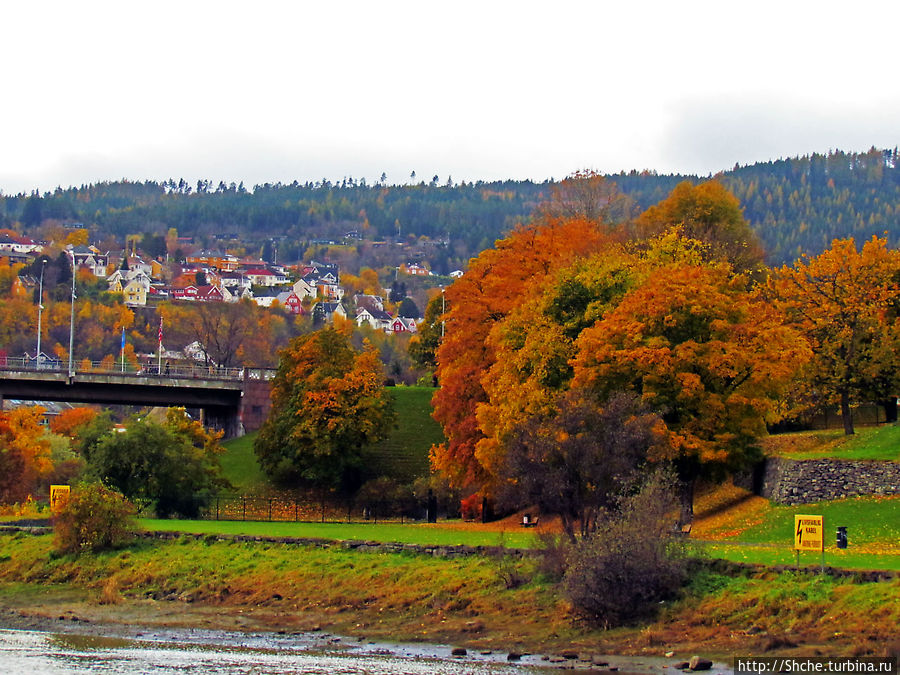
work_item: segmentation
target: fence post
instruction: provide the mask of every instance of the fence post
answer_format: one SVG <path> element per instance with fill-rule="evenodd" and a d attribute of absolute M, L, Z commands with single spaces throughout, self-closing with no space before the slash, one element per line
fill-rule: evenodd
<path fill-rule="evenodd" d="M 246 521 L 246 496 L 242 496 L 242 520 Z"/>
<path fill-rule="evenodd" d="M 268 521 L 271 522 L 272 520 L 272 500 L 271 496 L 268 500 Z"/>
<path fill-rule="evenodd" d="M 216 519 L 218 522 L 219 518 L 219 496 L 217 493 L 216 498 Z"/>

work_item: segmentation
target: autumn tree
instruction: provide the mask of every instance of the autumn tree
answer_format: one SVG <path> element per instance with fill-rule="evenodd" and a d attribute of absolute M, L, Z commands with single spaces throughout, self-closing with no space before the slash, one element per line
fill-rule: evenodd
<path fill-rule="evenodd" d="M 758 275 L 762 268 L 763 251 L 756 235 L 744 217 L 738 200 L 716 179 L 695 186 L 686 181 L 678 184 L 666 199 L 647 209 L 637 220 L 637 233 L 644 240 L 660 234 L 673 227 L 678 227 L 685 237 L 702 241 L 708 245 L 710 259 L 728 261 L 737 271 Z"/>
<path fill-rule="evenodd" d="M 50 443 L 44 436 L 44 430 L 40 422 L 44 412 L 42 407 L 19 408 L 9 411 L 0 411 L 0 502 L 6 503 L 20 501 L 35 493 L 43 479 L 50 475 L 53 468 Z"/>
<path fill-rule="evenodd" d="M 570 175 L 560 182 L 553 185 L 551 198 L 538 207 L 538 216 L 544 219 L 567 220 L 584 220 L 603 223 L 624 222 L 631 218 L 634 204 L 630 198 L 620 192 L 614 182 L 593 170 L 580 170 Z"/>
<path fill-rule="evenodd" d="M 550 414 L 531 416 L 517 428 L 509 444 L 504 474 L 509 480 L 507 491 L 513 492 L 518 501 L 538 505 L 543 513 L 560 515 L 564 533 L 573 542 L 592 533 L 603 509 L 610 507 L 632 481 L 636 470 L 654 454 L 664 454 L 665 426 L 657 416 L 641 405 L 633 394 L 613 395 L 600 407 L 584 392 L 569 389 Z"/>
<path fill-rule="evenodd" d="M 659 412 L 666 425 L 672 458 L 686 487 L 683 496 L 683 519 L 690 520 L 693 483 L 703 470 L 741 467 L 759 457 L 758 438 L 765 433 L 765 421 L 799 365 L 810 357 L 807 345 L 772 305 L 748 290 L 746 277 L 733 274 L 728 264 L 681 264 L 658 267 L 637 287 L 626 293 L 619 304 L 578 337 L 572 386 L 592 391 L 601 401 L 622 391 L 636 393 L 644 404 Z"/>
<path fill-rule="evenodd" d="M 497 242 L 495 248 L 486 250 L 472 260 L 467 273 L 446 289 L 447 312 L 445 316 L 444 336 L 437 353 L 437 376 L 441 385 L 433 400 L 435 418 L 443 428 L 448 441 L 432 449 L 432 464 L 457 486 L 482 485 L 489 480 L 489 475 L 476 457 L 476 446 L 485 436 L 478 423 L 477 410 L 488 398 L 482 384 L 482 378 L 496 360 L 495 350 L 487 339 L 493 327 L 504 319 L 518 304 L 522 290 L 582 256 L 598 251 L 609 245 L 612 238 L 608 230 L 596 222 L 579 219 L 564 221 L 549 219 L 518 228 L 508 237 Z"/>
<path fill-rule="evenodd" d="M 896 394 L 898 353 L 900 346 L 900 327 L 897 323 L 895 305 L 900 299 L 898 276 L 900 269 L 900 252 L 888 249 L 886 239 L 873 237 L 858 250 L 853 238 L 834 240 L 830 249 L 813 258 L 801 258 L 792 266 L 785 266 L 776 271 L 769 285 L 770 293 L 792 322 L 810 342 L 814 356 L 802 374 L 809 389 L 824 393 L 827 402 L 839 402 L 845 434 L 854 434 L 851 404 L 865 400 L 880 400 Z"/>
<path fill-rule="evenodd" d="M 330 327 L 294 339 L 282 353 L 276 377 L 272 381 L 272 409 L 254 444 L 254 449 L 262 467 L 269 476 L 283 483 L 305 483 L 323 487 L 350 490 L 359 487 L 364 467 L 364 450 L 373 443 L 385 437 L 392 426 L 394 418 L 391 398 L 384 389 L 382 368 L 374 349 L 355 350 L 347 333 Z"/>
<path fill-rule="evenodd" d="M 636 284 L 641 271 L 639 258 L 617 245 L 609 245 L 600 253 L 576 260 L 571 266 L 561 268 L 547 278 L 539 277 L 523 288 L 517 304 L 504 319 L 495 324 L 485 341 L 495 352 L 495 361 L 482 373 L 481 382 L 487 399 L 476 407 L 476 419 L 483 437 L 476 443 L 475 458 L 488 477 L 488 484 L 502 481 L 504 474 L 504 456 L 510 440 L 525 419 L 552 415 L 559 405 L 559 399 L 569 388 L 573 374 L 571 363 L 577 352 L 576 339 L 583 329 L 591 325 L 617 304 L 626 290 Z"/>
<path fill-rule="evenodd" d="M 185 303 L 168 303 L 160 306 L 160 313 L 164 320 L 166 341 L 172 341 L 183 346 L 196 341 L 201 346 L 207 365 L 234 367 L 242 365 L 261 366 L 274 365 L 274 357 L 278 345 L 273 339 L 273 321 L 284 328 L 283 316 L 279 319 L 247 299 L 236 303 L 207 302 Z"/>
<path fill-rule="evenodd" d="M 65 409 L 55 416 L 50 421 L 50 429 L 53 433 L 61 435 L 73 440 L 77 438 L 79 430 L 83 427 L 90 424 L 96 418 L 98 413 L 94 408 L 82 406 Z"/>

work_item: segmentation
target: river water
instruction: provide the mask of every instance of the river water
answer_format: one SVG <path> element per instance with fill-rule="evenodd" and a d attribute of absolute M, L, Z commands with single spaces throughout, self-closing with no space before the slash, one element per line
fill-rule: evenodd
<path fill-rule="evenodd" d="M 469 654 L 463 657 L 452 657 L 450 648 L 344 643 L 336 637 L 289 636 L 184 630 L 141 633 L 131 636 L 104 636 L 19 630 L 0 630 L 0 673 L 42 675 L 107 673 L 116 675 L 205 673 L 253 675 L 272 674 L 460 675 L 470 673 L 535 673 L 547 670 L 536 665 L 506 663 L 506 654 Z M 537 658 L 528 655 L 524 661 Z"/>
<path fill-rule="evenodd" d="M 108 674 L 121 675 L 208 673 L 228 675 L 390 675 L 546 674 L 562 667 L 573 673 L 617 670 L 619 675 L 627 673 L 658 674 L 671 670 L 672 660 L 648 657 L 610 657 L 595 664 L 583 661 L 552 662 L 538 655 L 524 655 L 516 662 L 507 662 L 507 652 L 488 653 L 470 652 L 464 656 L 452 656 L 450 647 L 433 645 L 414 645 L 357 642 L 319 633 L 287 635 L 180 629 L 155 629 L 144 632 L 122 630 L 117 634 L 89 634 L 0 629 L 0 673 L 14 675 Z M 731 673 L 730 668 L 718 663 L 711 674 Z"/>

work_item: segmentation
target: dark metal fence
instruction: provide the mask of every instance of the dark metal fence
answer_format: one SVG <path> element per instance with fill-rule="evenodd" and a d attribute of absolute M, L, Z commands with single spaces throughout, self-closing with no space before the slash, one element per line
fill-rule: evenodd
<path fill-rule="evenodd" d="M 332 497 L 318 501 L 305 497 L 278 497 L 235 495 L 217 495 L 211 499 L 209 504 L 201 513 L 202 519 L 232 521 L 308 522 L 379 522 L 384 521 L 401 522 L 427 519 L 427 504 L 425 500 L 403 504 L 387 502 L 376 504 L 367 504 L 359 501 L 337 500 Z M 458 516 L 458 502 L 447 498 L 436 503 L 436 513 L 445 518 Z"/>

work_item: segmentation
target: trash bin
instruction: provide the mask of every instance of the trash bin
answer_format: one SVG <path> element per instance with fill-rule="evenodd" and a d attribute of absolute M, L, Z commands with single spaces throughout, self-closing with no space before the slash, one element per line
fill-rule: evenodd
<path fill-rule="evenodd" d="M 848 546 L 847 526 L 837 526 L 836 541 L 837 548 L 842 549 L 846 549 Z"/>

